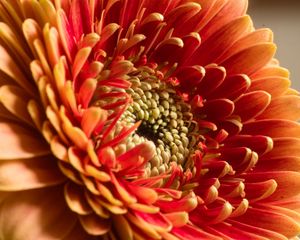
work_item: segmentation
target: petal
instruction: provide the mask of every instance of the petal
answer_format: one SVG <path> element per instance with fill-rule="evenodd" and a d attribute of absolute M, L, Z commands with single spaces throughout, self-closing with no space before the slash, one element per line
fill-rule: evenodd
<path fill-rule="evenodd" d="M 77 223 L 70 232 L 69 234 L 62 239 L 60 240 L 75 240 L 73 239 L 80 240 L 94 240 L 98 239 L 96 237 L 94 238 L 85 231 L 79 222 L 78 220 Z"/>
<path fill-rule="evenodd" d="M 244 49 L 257 44 L 260 43 L 272 42 L 273 40 L 273 32 L 269 29 L 259 29 L 257 30 L 249 33 L 245 36 L 236 41 L 225 53 L 216 60 L 219 62 L 223 61 L 229 57 L 243 50 Z"/>
<path fill-rule="evenodd" d="M 120 215 L 114 215 L 113 218 L 113 223 L 114 231 L 118 236 L 120 240 L 133 240 L 133 231 L 129 223 L 124 216 Z"/>
<path fill-rule="evenodd" d="M 65 13 L 62 9 L 59 9 L 57 13 L 57 25 L 60 37 L 66 54 L 71 63 L 74 58 L 76 46 L 75 42 L 73 37 L 74 37 L 73 29 L 72 29 L 70 24 Z"/>
<path fill-rule="evenodd" d="M 65 186 L 64 191 L 65 198 L 67 203 L 71 210 L 81 215 L 87 215 L 92 213 L 92 210 L 84 196 L 83 189 L 75 184 L 69 183 L 68 182 Z"/>
<path fill-rule="evenodd" d="M 237 239 L 243 237 L 246 239 L 251 240 L 266 240 L 270 239 L 275 240 L 286 240 L 288 239 L 284 236 L 278 233 L 265 229 L 246 224 L 233 220 L 229 220 L 229 224 L 221 224 L 217 225 L 214 227 L 216 230 L 221 232 L 227 236 L 232 238 L 233 239 Z"/>
<path fill-rule="evenodd" d="M 227 148 L 227 146 L 236 147 L 247 147 L 254 151 L 260 155 L 265 153 L 271 151 L 273 147 L 273 142 L 271 138 L 265 136 L 259 135 L 254 136 L 248 135 L 237 135 L 239 136 L 234 136 L 230 138 L 226 139 L 224 143 Z"/>
<path fill-rule="evenodd" d="M 272 97 L 273 98 L 278 97 L 287 91 L 291 84 L 290 80 L 288 78 L 278 77 L 265 77 L 267 78 L 262 78 L 252 81 L 249 91 L 253 91 L 262 90 L 268 92 Z"/>
<path fill-rule="evenodd" d="M 204 29 L 201 30 L 200 35 L 205 39 L 206 39 L 215 32 L 220 29 L 229 22 L 236 18 L 244 15 L 247 9 L 248 3 L 248 1 L 244 0 L 227 0 L 229 1 L 225 1 L 225 5 L 223 5 L 223 1 L 220 1 L 223 6 L 222 8 L 210 22 L 206 25 Z"/>
<path fill-rule="evenodd" d="M 276 181 L 277 187 L 275 192 L 264 201 L 268 201 L 266 202 L 281 200 L 289 198 L 295 196 L 300 193 L 300 173 L 296 172 L 288 171 L 275 171 L 273 172 L 270 171 L 266 172 L 254 172 L 243 175 L 243 177 L 247 183 L 257 183 L 262 181 L 264 182 L 268 180 L 272 180 L 272 179 Z M 273 184 L 270 185 L 273 186 Z"/>
<path fill-rule="evenodd" d="M 51 156 L 46 156 L 44 157 L 40 157 L 22 160 L 17 159 L 15 160 L 5 160 L 0 161 L 0 191 L 16 191 L 37 188 L 59 184 L 65 181 L 66 179 L 57 166 L 56 160 Z"/>
<path fill-rule="evenodd" d="M 30 81 L 26 79 L 26 78 L 20 70 L 18 66 L 17 66 L 15 62 L 12 58 L 8 53 L 6 49 L 0 45 L 0 67 L 1 71 L 2 71 L 10 77 L 23 88 L 32 96 L 35 96 L 35 92 L 33 86 L 34 85 L 31 85 Z"/>
<path fill-rule="evenodd" d="M 28 190 L 10 194 L 1 205 L 0 218 L 0 235 L 6 239 L 23 240 L 25 235 L 27 239 L 63 239 L 73 228 L 77 221 L 77 218 L 68 209 L 63 198 L 63 192 L 61 187 L 49 187 L 51 188 L 46 188 L 34 190 Z"/>
<path fill-rule="evenodd" d="M 1 86 L 0 91 L 0 101 L 6 108 L 9 111 L 20 119 L 32 126 L 32 120 L 27 110 L 27 104 L 30 98 L 23 89 L 16 86 L 8 85 L 4 85 L 6 86 Z"/>
<path fill-rule="evenodd" d="M 200 116 L 204 116 L 208 119 L 216 119 L 221 120 L 229 116 L 233 113 L 234 107 L 234 103 L 231 101 L 227 99 L 216 99 L 214 100 L 207 100 L 209 101 L 205 102 L 204 107 L 200 108 L 198 112 L 196 113 Z M 215 109 L 218 109 L 218 111 L 215 111 Z"/>
<path fill-rule="evenodd" d="M 48 144 L 43 141 L 41 137 L 31 131 L 13 123 L 1 122 L 0 125 L 0 159 L 13 159 L 28 158 L 45 155 L 49 153 L 49 149 Z"/>
<path fill-rule="evenodd" d="M 264 113 L 259 116 L 258 119 L 271 119 L 269 118 L 284 119 L 291 120 L 295 121 L 300 119 L 300 97 L 298 96 L 288 95 L 290 96 L 283 96 L 273 99 L 269 106 L 268 107 L 264 112 Z"/>
<path fill-rule="evenodd" d="M 204 68 L 197 65 L 193 66 L 189 66 L 181 68 L 177 73 L 176 77 L 177 77 L 180 82 L 180 88 L 182 88 L 184 92 L 184 90 L 189 91 L 191 87 L 196 87 L 203 78 L 205 74 L 205 70 Z"/>
<path fill-rule="evenodd" d="M 238 74 L 245 74 L 249 75 L 255 72 L 261 68 L 265 65 L 271 60 L 275 53 L 276 49 L 275 45 L 272 43 L 262 43 L 247 48 L 235 54 L 220 64 L 226 68 L 227 72 L 229 75 Z M 261 57 L 257 58 L 258 54 Z"/>
<path fill-rule="evenodd" d="M 247 91 L 251 84 L 251 80 L 250 79 L 247 75 L 241 74 L 239 75 L 234 75 L 226 78 L 218 88 L 210 94 L 209 99 L 218 98 L 227 98 L 231 100 L 234 100 L 245 92 Z"/>
<path fill-rule="evenodd" d="M 247 123 L 243 125 L 242 134 L 259 135 L 265 135 L 273 138 L 284 137 L 300 137 L 300 125 L 299 123 L 287 120 L 268 119 L 264 119 L 262 120 L 255 120 L 257 121 Z"/>
<path fill-rule="evenodd" d="M 183 48 L 184 44 L 182 40 L 179 38 L 174 37 L 164 40 L 158 44 L 154 52 L 153 53 L 155 61 L 158 62 L 171 61 L 172 63 L 176 61 L 176 59 L 179 55 L 181 49 Z M 173 54 L 168 54 L 171 53 Z"/>
<path fill-rule="evenodd" d="M 178 228 L 173 228 L 172 231 L 173 234 L 181 239 L 190 240 L 202 239 L 217 240 L 222 240 L 222 238 L 215 235 L 216 234 L 211 234 L 199 228 L 189 225 L 185 225 L 185 226 Z"/>
<path fill-rule="evenodd" d="M 235 105 L 235 109 L 234 113 L 240 116 L 243 122 L 254 118 L 263 112 L 271 102 L 271 97 L 267 92 L 261 91 L 256 91 L 254 92 L 246 93 L 236 100 Z"/>
<path fill-rule="evenodd" d="M 275 157 L 271 158 L 263 159 L 260 161 L 258 163 L 255 168 L 256 173 L 257 172 L 272 171 L 293 171 L 300 172 L 300 157 L 286 156 L 283 156 L 279 157 Z"/>
<path fill-rule="evenodd" d="M 265 67 L 256 72 L 255 74 L 251 75 L 251 79 L 255 80 L 257 79 L 269 77 L 278 77 L 289 78 L 290 75 L 288 70 L 285 68 L 278 66 L 269 65 Z"/>
<path fill-rule="evenodd" d="M 276 157 L 289 156 L 296 156 L 294 157 L 300 156 L 300 139 L 298 138 L 287 137 L 283 137 L 281 138 L 273 138 L 273 143 L 274 143 L 272 151 L 269 152 L 263 156 L 261 157 L 264 159 Z"/>
<path fill-rule="evenodd" d="M 283 235 L 289 238 L 295 237 L 300 231 L 300 225 L 296 222 L 290 217 L 270 210 L 266 210 L 253 207 L 248 209 L 247 213 L 237 218 L 236 220 L 248 225 L 261 228 L 264 229 L 273 231 Z"/>
<path fill-rule="evenodd" d="M 205 98 L 219 86 L 221 85 L 224 80 L 226 75 L 226 71 L 223 67 L 215 66 L 206 66 L 205 69 L 205 75 L 201 82 L 197 85 L 198 91 L 196 92 Z"/>
<path fill-rule="evenodd" d="M 93 235 L 103 235 L 109 231 L 111 227 L 111 223 L 107 219 L 103 219 L 94 214 L 89 214 L 91 215 L 87 215 L 79 216 L 80 221 L 83 227 L 88 234 Z"/>
<path fill-rule="evenodd" d="M 83 34 L 87 34 L 91 32 L 92 25 L 91 20 L 90 9 L 89 4 L 87 0 L 82 0 L 80 1 L 73 1 L 71 4 L 70 10 L 70 14 L 69 18 L 71 22 L 73 31 L 74 31 L 74 35 L 78 41 L 82 36 Z"/>
<path fill-rule="evenodd" d="M 207 225 L 214 224 L 222 222 L 230 216 L 232 212 L 233 208 L 229 202 L 225 202 L 223 203 L 218 203 L 213 206 L 209 206 L 201 205 L 198 206 L 195 211 L 190 214 L 190 221 L 199 226 L 203 225 Z"/>
<path fill-rule="evenodd" d="M 197 51 L 198 55 L 197 56 L 197 62 L 201 65 L 205 65 L 214 62 L 219 63 L 215 61 L 218 57 L 237 40 L 241 36 L 246 33 L 252 28 L 252 24 L 251 20 L 249 16 L 243 16 L 233 20 L 212 35 L 201 45 Z"/>

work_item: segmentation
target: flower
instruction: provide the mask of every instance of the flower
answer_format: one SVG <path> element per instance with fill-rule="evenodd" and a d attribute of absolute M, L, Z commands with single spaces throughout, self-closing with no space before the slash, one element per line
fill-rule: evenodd
<path fill-rule="evenodd" d="M 247 0 L 194 0 L 76 0 L 70 1 L 52 0 L 0 0 L 0 119 L 0 239 L 9 239 L 131 239 L 291 239 L 300 233 L 300 125 L 296 122 L 300 117 L 300 99 L 297 91 L 290 88 L 289 73 L 273 58 L 276 49 L 270 29 L 255 30 L 250 17 L 246 15 Z"/>

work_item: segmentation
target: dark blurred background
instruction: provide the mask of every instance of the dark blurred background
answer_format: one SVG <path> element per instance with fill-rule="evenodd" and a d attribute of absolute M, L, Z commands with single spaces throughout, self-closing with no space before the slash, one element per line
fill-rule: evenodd
<path fill-rule="evenodd" d="M 274 41 L 277 45 L 278 48 L 276 57 L 280 60 L 281 65 L 289 69 L 291 74 L 292 86 L 300 92 L 300 0 L 249 0 L 249 6 L 248 13 L 252 18 L 256 28 L 267 27 L 271 28 L 274 33 Z"/>

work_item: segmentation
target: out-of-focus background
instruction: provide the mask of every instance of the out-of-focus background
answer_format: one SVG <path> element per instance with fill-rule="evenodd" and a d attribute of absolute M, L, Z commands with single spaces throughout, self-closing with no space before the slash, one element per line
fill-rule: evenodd
<path fill-rule="evenodd" d="M 248 14 L 253 18 L 255 28 L 267 27 L 272 29 L 274 33 L 274 42 L 278 45 L 276 58 L 278 58 L 282 66 L 290 70 L 292 83 L 292 87 L 300 91 L 300 0 L 249 0 L 249 5 Z"/>

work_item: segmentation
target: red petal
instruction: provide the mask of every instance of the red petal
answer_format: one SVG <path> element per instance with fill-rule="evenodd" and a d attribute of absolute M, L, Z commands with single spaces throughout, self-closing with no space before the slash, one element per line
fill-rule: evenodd
<path fill-rule="evenodd" d="M 71 63 L 74 58 L 76 49 L 76 45 L 74 39 L 74 34 L 73 30 L 70 25 L 64 11 L 60 9 L 59 8 L 57 15 L 57 22 L 59 34 L 65 51 L 68 58 Z"/>
<path fill-rule="evenodd" d="M 196 66 L 190 66 L 181 68 L 177 74 L 176 76 L 180 82 L 180 87 L 182 90 L 183 91 L 188 91 L 199 84 L 203 78 L 205 74 L 205 70 L 203 67 L 195 65 Z"/>
<path fill-rule="evenodd" d="M 271 99 L 271 97 L 267 92 L 261 91 L 256 91 L 254 92 L 246 93 L 236 100 L 235 105 L 235 109 L 234 113 L 240 116 L 243 122 L 254 118 L 263 112 L 267 107 L 270 103 Z"/>
<path fill-rule="evenodd" d="M 197 227 L 194 227 L 190 225 L 185 225 L 185 226 L 178 228 L 173 228 L 172 231 L 173 234 L 181 239 L 190 240 L 208 239 L 211 240 L 222 240 L 222 238 L 217 236 L 213 234 L 211 234 Z"/>
<path fill-rule="evenodd" d="M 243 147 L 247 147 L 254 151 L 260 155 L 265 153 L 271 151 L 273 147 L 273 142 L 271 138 L 265 136 L 259 135 L 254 136 L 250 135 L 239 135 L 226 139 L 225 144 L 225 146 L 238 147 L 238 146 Z"/>
<path fill-rule="evenodd" d="M 219 86 L 221 85 L 225 78 L 226 74 L 226 70 L 222 67 L 211 65 L 213 66 L 206 66 L 205 69 L 205 75 L 204 77 L 197 87 L 198 88 L 197 93 L 198 94 L 199 94 L 205 98 Z"/>
<path fill-rule="evenodd" d="M 246 92 L 249 87 L 251 83 L 251 82 L 250 78 L 246 75 L 232 75 L 234 76 L 227 77 L 217 89 L 211 93 L 208 97 L 209 99 L 218 98 L 227 98 L 231 100 L 234 100 L 245 92 Z"/>
<path fill-rule="evenodd" d="M 198 112 L 197 110 L 197 114 L 200 116 L 205 116 L 205 118 L 210 119 L 219 119 L 221 120 L 231 115 L 234 109 L 234 103 L 227 99 L 217 99 L 215 100 L 207 100 L 209 101 L 205 102 L 204 107 L 200 108 Z M 218 111 L 215 110 L 218 109 Z"/>

